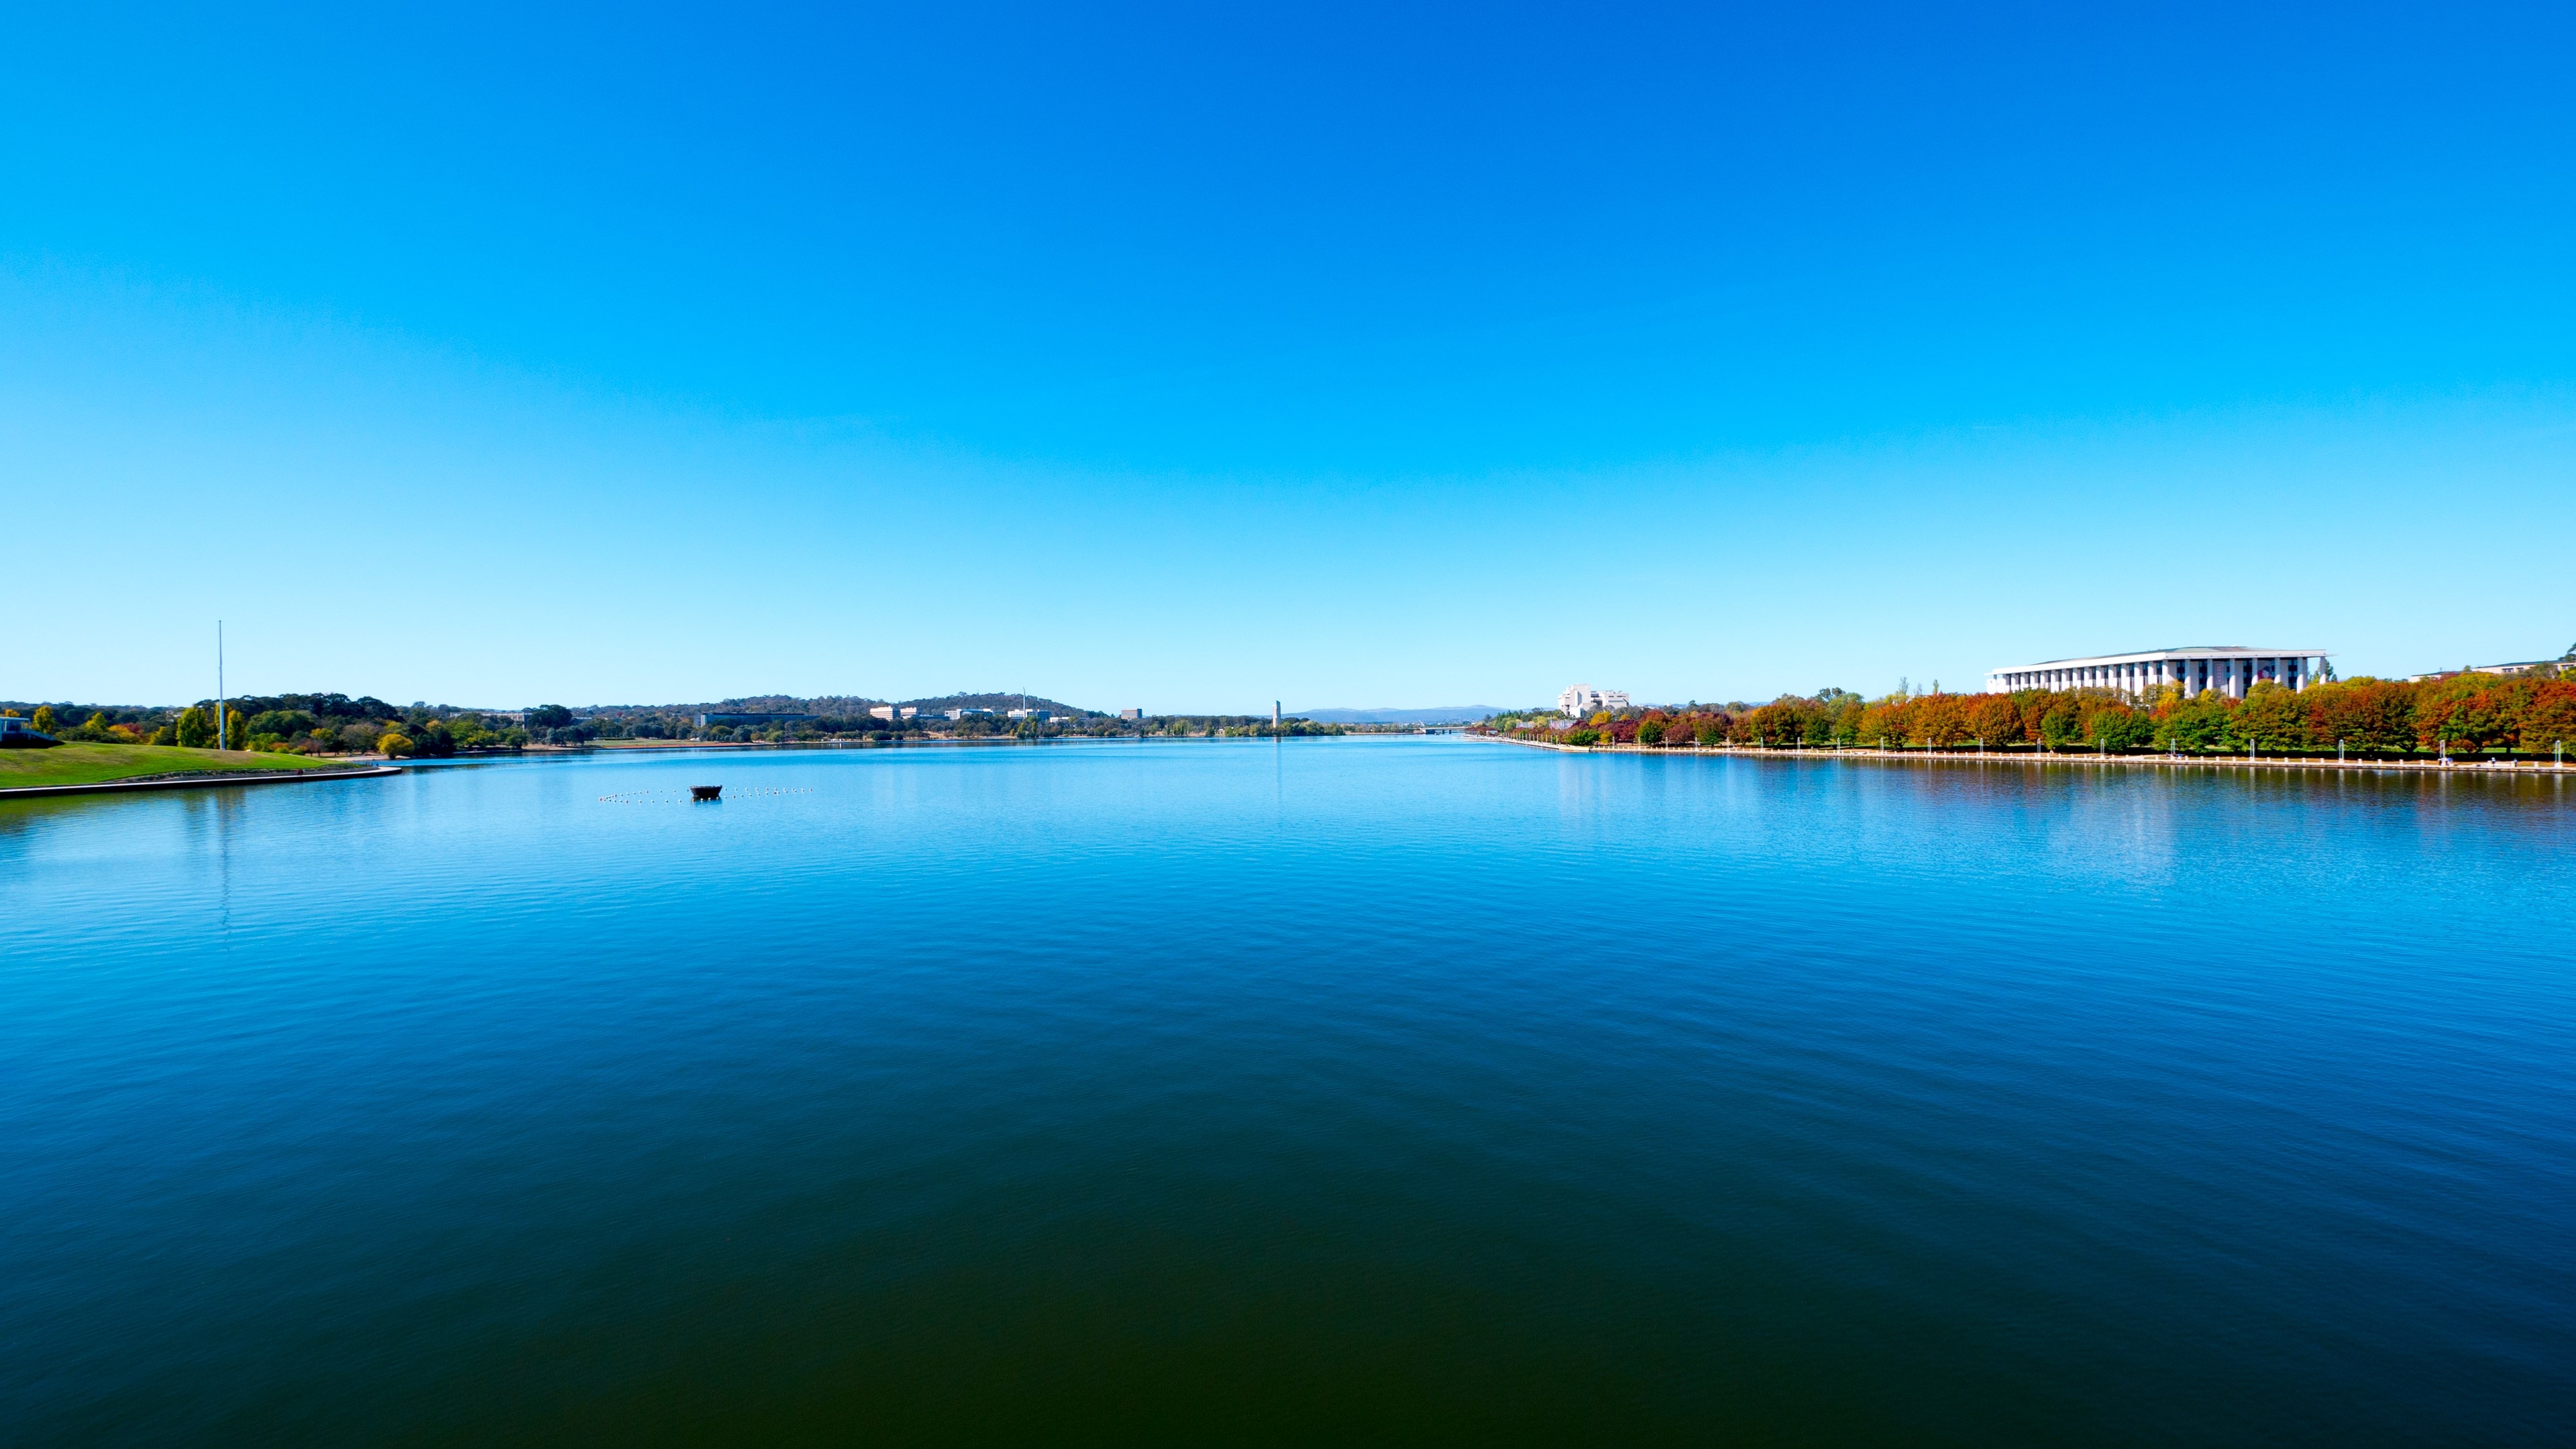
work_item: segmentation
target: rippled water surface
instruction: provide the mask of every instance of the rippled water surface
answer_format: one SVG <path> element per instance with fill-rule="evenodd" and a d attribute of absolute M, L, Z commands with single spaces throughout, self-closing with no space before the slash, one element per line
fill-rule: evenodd
<path fill-rule="evenodd" d="M 0 804 L 0 1441 L 229 1443 L 918 1438 L 2126 1443 L 2565 1442 L 2576 1401 L 2576 790 L 2560 782 L 1567 757 L 1459 740 L 1406 740 L 732 754 L 532 761 L 321 785 Z"/>

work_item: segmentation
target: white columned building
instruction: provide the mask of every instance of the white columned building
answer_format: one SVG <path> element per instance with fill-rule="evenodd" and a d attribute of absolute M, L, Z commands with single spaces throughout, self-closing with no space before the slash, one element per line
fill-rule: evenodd
<path fill-rule="evenodd" d="M 1598 710 L 1622 711 L 1631 707 L 1629 695 L 1625 691 L 1596 689 L 1588 684 L 1575 684 L 1560 694 L 1560 711 L 1570 717 L 1580 717 Z"/>
<path fill-rule="evenodd" d="M 2151 697 L 2170 683 L 2192 696 L 2213 689 L 2240 700 L 2258 683 L 2271 682 L 2296 691 L 2327 679 L 2328 650 L 2243 647 L 2239 646 L 2199 646 L 2042 662 L 1993 670 L 1987 677 L 1988 692 L 2002 693 L 2033 688 L 2054 690 L 2099 689 Z"/>

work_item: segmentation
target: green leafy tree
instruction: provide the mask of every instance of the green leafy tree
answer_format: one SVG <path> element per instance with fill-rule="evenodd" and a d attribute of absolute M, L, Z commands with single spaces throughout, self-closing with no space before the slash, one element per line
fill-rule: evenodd
<path fill-rule="evenodd" d="M 2165 715 L 2156 732 L 2156 743 L 2167 748 L 2190 750 L 2220 748 L 2231 744 L 2229 724 L 2234 702 L 2214 691 L 2207 691 L 2196 697 L 2179 703 Z"/>
<path fill-rule="evenodd" d="M 199 706 L 190 706 L 181 712 L 175 727 L 177 743 L 185 748 L 206 748 L 213 743 L 215 731 L 209 711 Z"/>
<path fill-rule="evenodd" d="M 2260 749 L 2284 751 L 2302 750 L 2310 746 L 2308 711 L 2296 693 L 2279 684 L 2268 681 L 2256 684 L 2232 716 L 2231 744 L 2241 746 L 2249 743 Z"/>
<path fill-rule="evenodd" d="M 50 706 L 38 705 L 35 710 L 31 720 L 31 726 L 38 732 L 49 734 L 55 733 L 59 722 Z"/>
<path fill-rule="evenodd" d="M 401 733 L 389 731 L 381 735 L 376 742 L 376 751 L 390 758 L 408 757 L 414 753 L 414 742 Z"/>
<path fill-rule="evenodd" d="M 233 749 L 245 749 L 247 739 L 246 720 L 243 712 L 233 708 L 226 713 L 225 742 Z"/>
<path fill-rule="evenodd" d="M 1828 742 L 1856 746 L 1862 739 L 1867 702 L 1858 695 L 1846 692 L 1836 691 L 1836 696 L 1830 705 L 1830 723 L 1827 736 Z"/>
<path fill-rule="evenodd" d="M 2154 742 L 2156 735 L 2156 721 L 2151 714 L 2124 707 L 2115 706 L 2098 711 L 2091 719 L 2089 732 L 2094 742 L 2110 749 L 2123 749 L 2146 746 Z"/>

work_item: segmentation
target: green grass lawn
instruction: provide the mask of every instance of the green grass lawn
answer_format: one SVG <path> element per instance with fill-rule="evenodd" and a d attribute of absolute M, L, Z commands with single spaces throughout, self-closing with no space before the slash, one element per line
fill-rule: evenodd
<path fill-rule="evenodd" d="M 0 749 L 0 789 L 94 783 L 154 776 L 274 772 L 350 765 L 303 756 L 162 746 L 83 743 L 66 743 L 51 749 Z"/>

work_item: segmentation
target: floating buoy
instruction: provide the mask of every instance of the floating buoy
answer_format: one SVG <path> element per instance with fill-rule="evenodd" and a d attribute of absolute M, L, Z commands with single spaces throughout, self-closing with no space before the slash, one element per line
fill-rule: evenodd
<path fill-rule="evenodd" d="M 723 786 L 718 785 L 691 786 L 691 797 L 693 801 L 701 802 L 719 800 Z"/>

